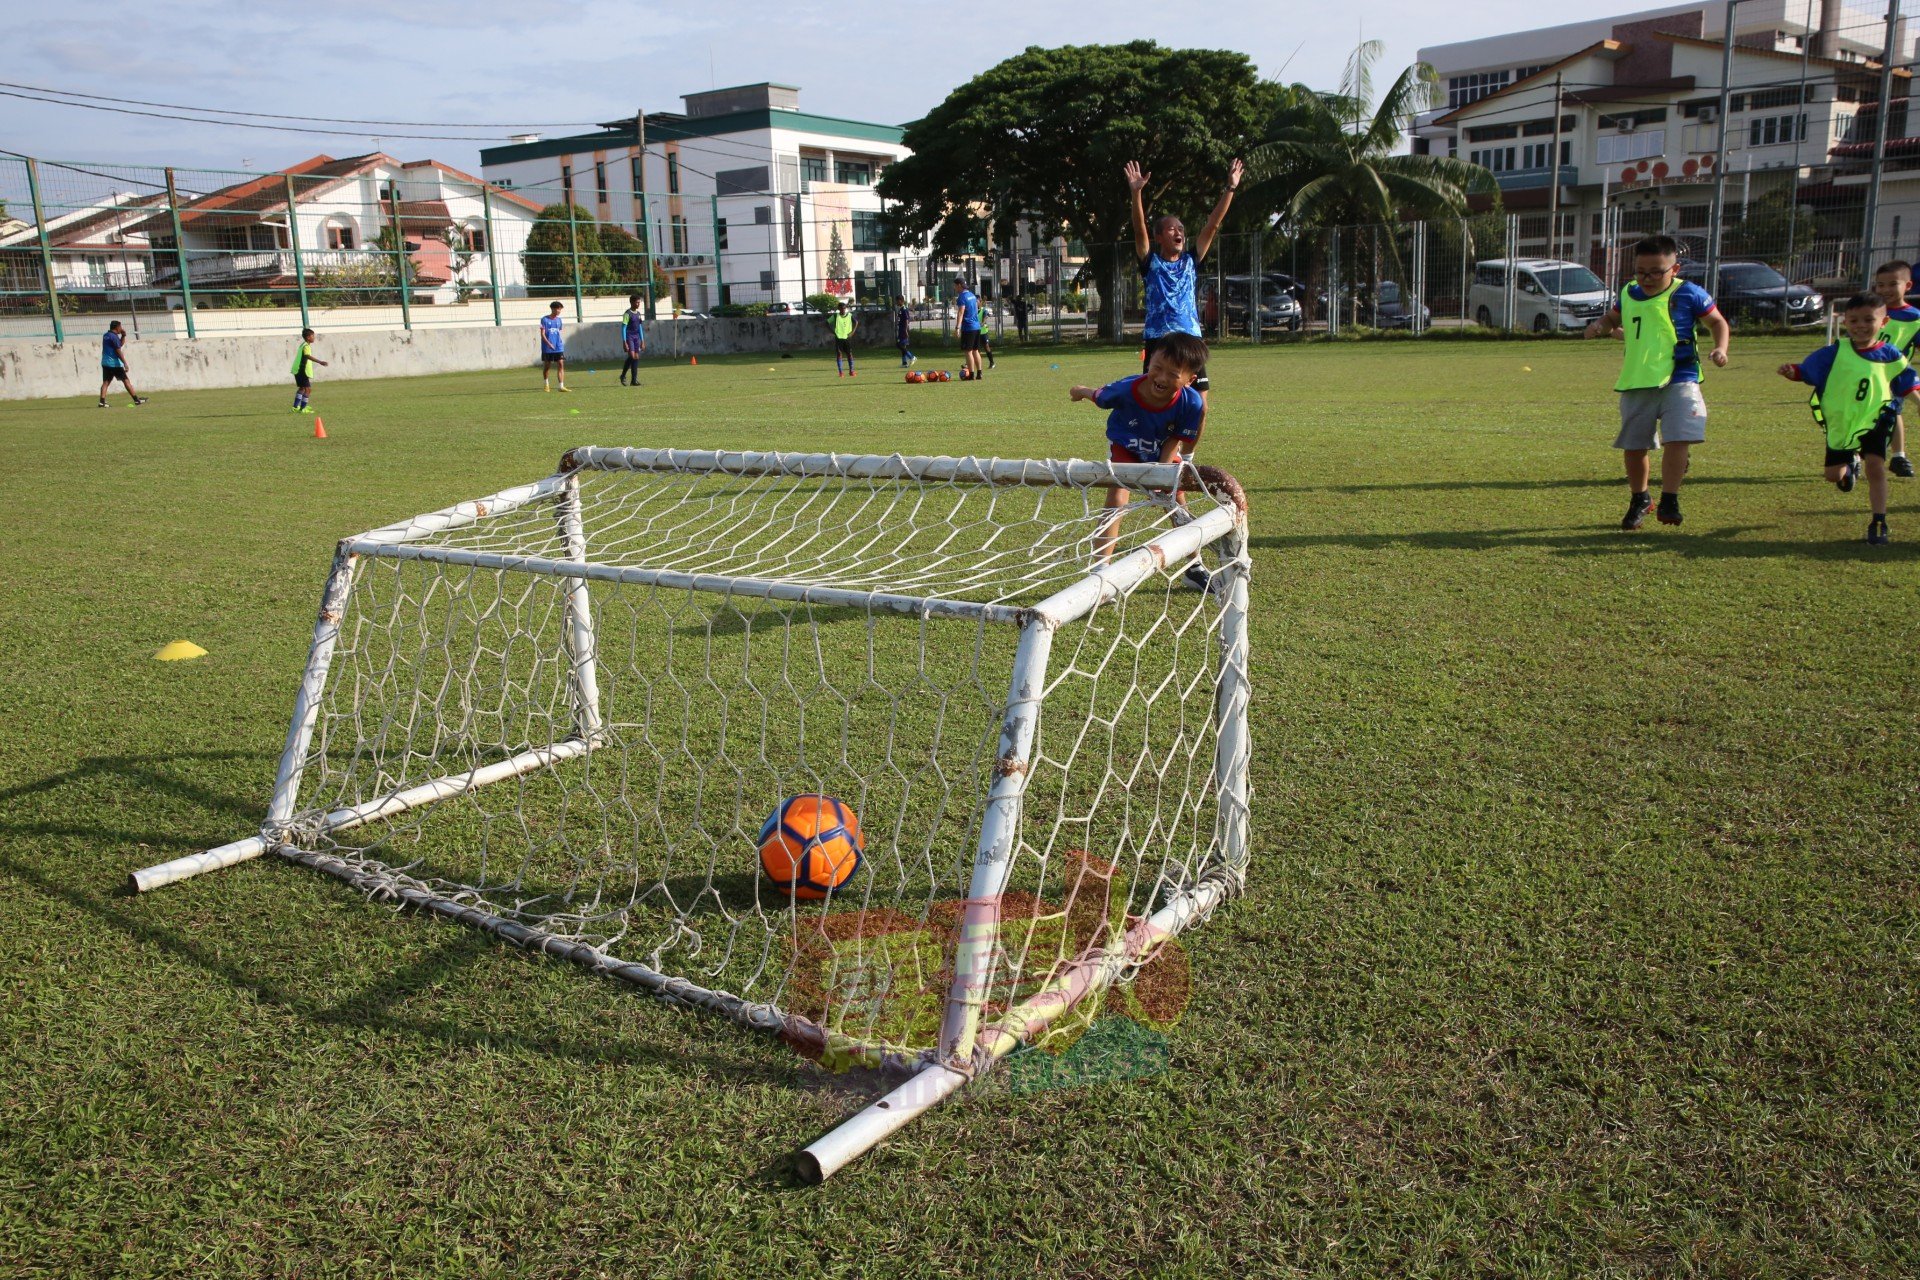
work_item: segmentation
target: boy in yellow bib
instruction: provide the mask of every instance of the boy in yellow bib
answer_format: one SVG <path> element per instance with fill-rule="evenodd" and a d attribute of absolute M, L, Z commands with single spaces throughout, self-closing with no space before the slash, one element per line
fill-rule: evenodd
<path fill-rule="evenodd" d="M 1907 303 L 1906 296 L 1912 286 L 1912 266 L 1904 260 L 1894 260 L 1877 267 L 1873 279 L 1873 292 L 1887 307 L 1887 318 L 1879 338 L 1893 346 L 1911 362 L 1914 357 L 1916 341 L 1920 339 L 1920 311 Z M 1893 476 L 1912 478 L 1916 470 L 1905 452 L 1905 423 L 1896 416 L 1891 432 L 1888 470 Z"/>
<path fill-rule="evenodd" d="M 1695 328 L 1705 326 L 1714 341 L 1707 357 L 1716 367 L 1726 367 L 1730 327 L 1702 286 L 1677 279 L 1678 246 L 1670 236 L 1653 236 L 1640 241 L 1634 248 L 1635 282 L 1622 290 L 1618 304 L 1586 329 L 1587 338 L 1624 334 L 1626 349 L 1622 372 L 1615 386 L 1620 395 L 1621 428 L 1613 446 L 1622 451 L 1631 499 L 1621 529 L 1639 530 L 1651 508 L 1649 452 L 1658 444 L 1662 450 L 1662 493 L 1657 514 L 1661 524 L 1682 524 L 1678 494 L 1689 465 L 1690 445 L 1705 441 L 1706 408 L 1701 392 Z"/>
<path fill-rule="evenodd" d="M 1779 365 L 1779 375 L 1814 387 L 1810 402 L 1816 422 L 1826 431 L 1825 476 L 1843 492 L 1852 490 L 1864 456 L 1871 512 L 1866 542 L 1882 546 L 1890 541 L 1886 518 L 1888 483 L 1887 454 L 1892 425 L 1899 415 L 1901 401 L 1920 389 L 1920 379 L 1899 350 L 1880 336 L 1887 322 L 1886 304 L 1871 294 L 1857 294 L 1844 303 L 1843 324 L 1847 339 L 1817 350 L 1797 364 Z"/>

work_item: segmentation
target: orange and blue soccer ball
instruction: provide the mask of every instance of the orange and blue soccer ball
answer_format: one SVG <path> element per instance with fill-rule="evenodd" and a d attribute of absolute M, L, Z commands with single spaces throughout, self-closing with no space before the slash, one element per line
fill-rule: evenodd
<path fill-rule="evenodd" d="M 768 878 L 795 899 L 819 901 L 846 884 L 861 867 L 864 843 L 856 816 L 849 806 L 830 796 L 808 793 L 789 797 L 768 817 L 757 839 L 762 870 Z"/>

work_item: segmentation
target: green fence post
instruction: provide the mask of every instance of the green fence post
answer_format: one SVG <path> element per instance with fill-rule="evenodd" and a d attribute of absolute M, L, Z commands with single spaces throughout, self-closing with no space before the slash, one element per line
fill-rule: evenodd
<path fill-rule="evenodd" d="M 404 231 L 399 213 L 398 184 L 396 179 L 389 184 L 389 206 L 392 228 L 395 240 L 395 264 L 399 287 L 404 330 L 411 331 L 409 272 Z"/>
<path fill-rule="evenodd" d="M 576 308 L 575 317 L 575 324 L 584 323 L 584 309 L 577 227 L 579 209 L 573 202 L 569 193 L 568 198 L 570 251 L 573 289 Z"/>
<path fill-rule="evenodd" d="M 490 195 L 492 187 L 483 184 L 482 189 L 484 231 L 489 268 L 490 290 L 495 327 L 502 326 L 501 301 L 501 286 L 495 249 L 495 238 Z"/>
<path fill-rule="evenodd" d="M 26 160 L 30 199 L 39 244 L 44 283 L 49 306 L 54 340 L 58 344 L 64 343 L 64 328 L 59 306 L 58 295 L 38 178 L 37 161 L 29 156 Z"/>
<path fill-rule="evenodd" d="M 310 326 L 309 299 L 298 230 L 295 191 L 292 174 L 284 174 L 290 243 L 295 267 L 300 309 L 303 329 Z"/>
<path fill-rule="evenodd" d="M 725 301 L 723 266 L 721 261 L 720 224 L 718 216 L 717 193 L 710 198 L 712 213 L 714 254 L 715 301 L 709 305 L 714 306 L 722 305 Z"/>
<path fill-rule="evenodd" d="M 164 170 L 169 210 L 174 239 L 176 263 L 180 280 L 183 303 L 183 311 L 189 340 L 196 337 L 191 287 L 185 251 L 174 170 L 170 167 Z"/>

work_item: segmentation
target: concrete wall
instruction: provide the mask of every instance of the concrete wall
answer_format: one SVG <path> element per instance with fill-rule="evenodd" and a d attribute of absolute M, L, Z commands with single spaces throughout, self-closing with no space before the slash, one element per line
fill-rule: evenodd
<path fill-rule="evenodd" d="M 538 366 L 538 334 L 530 328 L 488 328 L 322 333 L 315 354 L 331 364 L 317 376 L 332 381 Z M 297 338 L 228 336 L 128 343 L 126 354 L 134 384 L 145 394 L 188 389 L 217 389 L 287 383 Z M 648 327 L 649 359 L 832 348 L 828 320 L 817 315 L 741 319 L 660 321 Z M 61 343 L 0 338 L 0 400 L 92 395 L 99 389 L 99 339 L 90 332 L 85 339 Z M 600 322 L 569 330 L 567 348 L 570 360 L 604 362 L 622 359 L 619 324 Z M 856 346 L 892 348 L 892 321 L 887 314 L 868 314 L 857 319 Z"/>

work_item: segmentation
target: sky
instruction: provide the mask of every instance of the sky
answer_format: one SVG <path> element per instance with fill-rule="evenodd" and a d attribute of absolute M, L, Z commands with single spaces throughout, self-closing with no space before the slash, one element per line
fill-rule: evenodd
<path fill-rule="evenodd" d="M 1246 53 L 1266 77 L 1331 89 L 1358 39 L 1384 41 L 1376 82 L 1383 86 L 1425 46 L 1542 26 L 1538 0 L 1476 0 L 1465 12 L 1430 0 L 1380 0 L 1356 10 L 1320 3 L 1104 0 L 1096 6 L 1050 0 L 929 7 L 863 0 L 714 3 L 703 9 L 635 0 L 555 9 L 518 0 L 469 0 L 408 10 L 380 0 L 332 0 L 325 5 L 171 0 L 166 5 L 115 5 L 79 22 L 11 26 L 0 48 L 0 81 L 158 102 L 275 113 L 459 125 L 410 131 L 455 137 L 406 140 L 400 128 L 345 126 L 350 136 L 283 133 L 106 113 L 0 97 L 0 149 L 58 159 L 185 167 L 276 169 L 322 151 L 339 157 L 379 149 L 408 160 L 430 158 L 477 172 L 479 149 L 523 129 L 553 136 L 635 111 L 679 111 L 682 93 L 767 80 L 800 86 L 803 111 L 896 125 L 919 117 L 966 80 L 1025 47 L 1151 39 L 1172 46 L 1231 48 Z M 1631 12 L 1651 5 L 1602 3 L 1602 12 Z"/>

